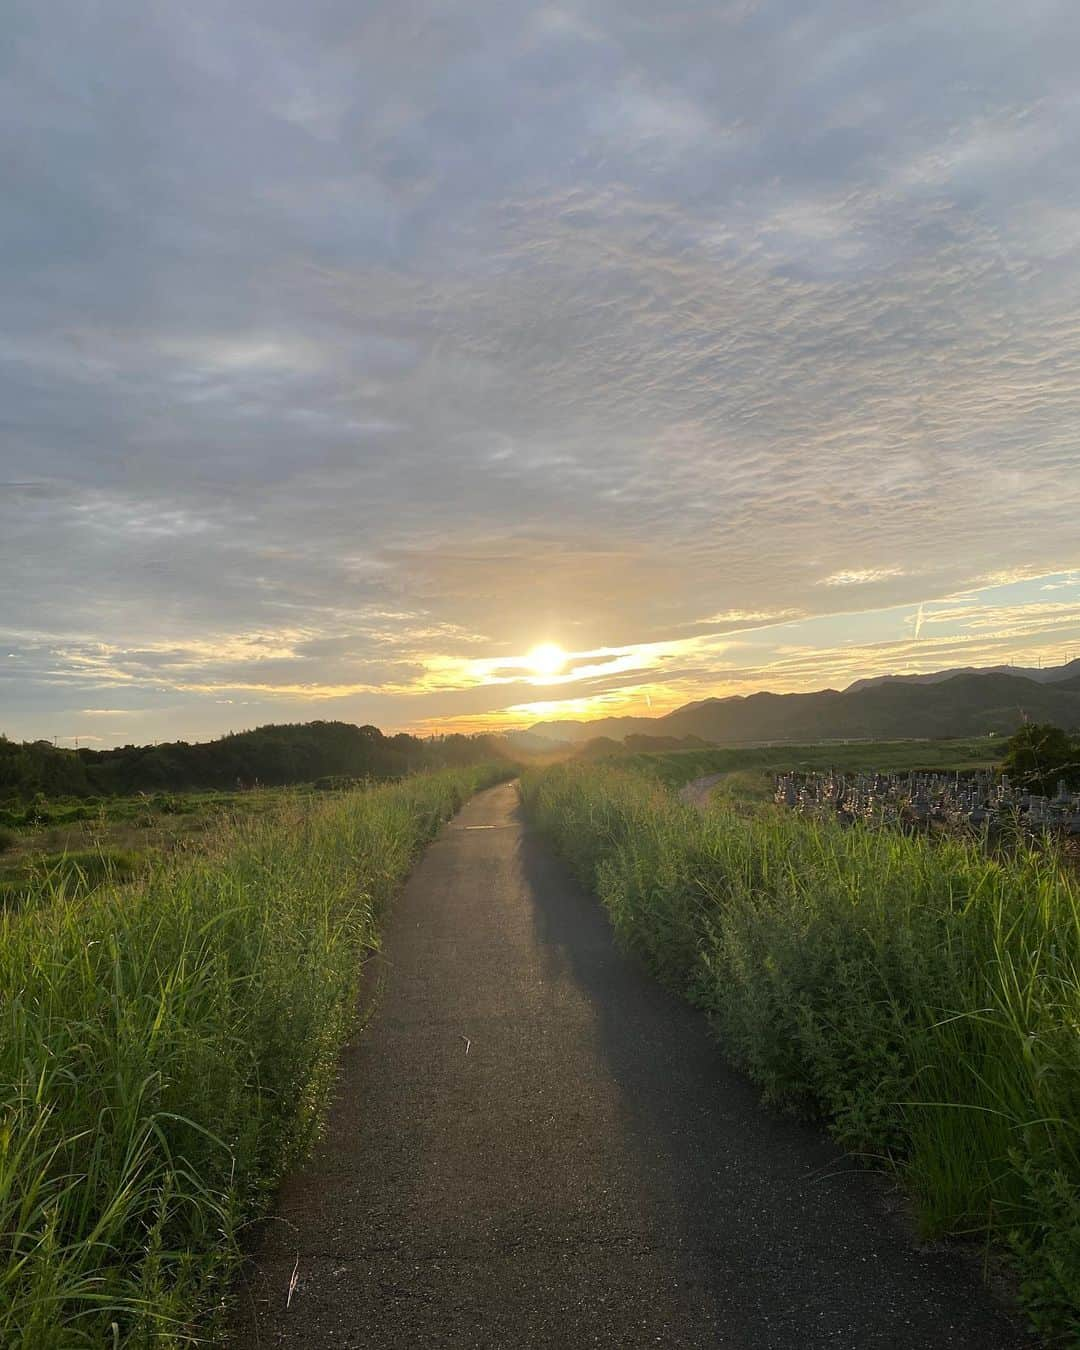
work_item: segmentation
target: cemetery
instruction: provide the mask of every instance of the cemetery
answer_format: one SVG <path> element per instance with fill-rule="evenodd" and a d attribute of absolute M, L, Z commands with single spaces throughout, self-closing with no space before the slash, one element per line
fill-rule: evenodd
<path fill-rule="evenodd" d="M 914 831 L 944 829 L 992 834 L 1017 831 L 1030 837 L 1053 835 L 1080 842 L 1080 792 L 1072 791 L 1063 779 L 1053 796 L 1041 795 L 1012 783 L 1008 775 L 982 770 L 969 773 L 894 773 L 790 772 L 776 775 L 774 801 L 805 816 L 833 816 L 846 825 L 860 822 L 886 824 Z"/>

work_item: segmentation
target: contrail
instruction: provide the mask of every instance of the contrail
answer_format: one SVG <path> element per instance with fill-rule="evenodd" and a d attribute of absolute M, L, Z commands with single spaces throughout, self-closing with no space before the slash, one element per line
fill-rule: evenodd
<path fill-rule="evenodd" d="M 918 640 L 920 636 L 924 618 L 923 604 L 920 602 L 915 618 L 914 639 Z"/>

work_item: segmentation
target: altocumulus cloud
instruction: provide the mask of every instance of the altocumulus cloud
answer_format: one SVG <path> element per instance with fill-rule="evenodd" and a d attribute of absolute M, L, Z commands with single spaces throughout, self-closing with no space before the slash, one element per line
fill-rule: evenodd
<path fill-rule="evenodd" d="M 754 638 L 733 646 L 725 633 L 793 615 L 893 613 L 954 595 L 1011 572 L 1056 587 L 1079 564 L 1080 102 L 1075 93 L 1080 14 L 1072 3 L 763 3 L 367 4 L 36 5 L 16 0 L 2 62 L 4 335 L 0 336 L 0 541 L 4 727 L 29 736 L 109 699 L 147 734 L 195 734 L 309 709 L 400 726 L 512 707 L 524 691 L 482 680 L 546 638 L 578 653 L 623 653 L 564 694 L 672 702 L 724 682 L 773 679 Z M 1011 612 L 978 628 L 1007 641 L 1062 642 L 1066 611 Z M 825 635 L 774 668 L 786 688 L 853 664 Z M 864 650 L 902 658 L 912 630 L 896 617 L 892 639 Z M 657 679 L 657 643 L 693 659 Z M 714 615 L 716 638 L 685 638 Z"/>

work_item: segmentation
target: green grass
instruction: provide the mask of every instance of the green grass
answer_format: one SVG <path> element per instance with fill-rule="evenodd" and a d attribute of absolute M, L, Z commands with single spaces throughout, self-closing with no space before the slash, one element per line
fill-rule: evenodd
<path fill-rule="evenodd" d="M 807 820 L 773 809 L 745 817 L 722 807 L 703 813 L 682 805 L 653 775 L 570 764 L 525 776 L 526 807 L 601 898 L 621 939 L 663 979 L 708 1011 L 725 1051 L 749 1072 L 772 1103 L 825 1119 L 844 1146 L 886 1160 L 904 1174 L 926 1235 L 952 1234 L 1001 1243 L 1015 1258 L 1026 1307 L 1041 1329 L 1073 1343 L 1080 1337 L 1080 888 L 1051 855 L 1033 852 L 995 861 L 969 843 Z"/>
<path fill-rule="evenodd" d="M 63 797 L 47 799 L 40 794 L 30 803 L 12 800 L 0 805 L 0 827 L 20 831 L 69 826 L 87 822 L 98 828 L 129 823 L 144 824 L 164 817 L 197 815 L 212 818 L 226 812 L 234 814 L 257 813 L 274 802 L 283 789 L 257 788 L 234 792 L 208 791 L 142 793 L 130 796 L 77 798 Z M 313 789 L 309 786 L 289 790 L 301 795 L 309 795 Z"/>
<path fill-rule="evenodd" d="M 222 1295 L 236 1260 L 243 1227 L 261 1209 L 281 1172 L 308 1144 L 326 1099 L 340 1045 L 352 1022 L 361 957 L 378 942 L 379 914 L 423 844 L 474 788 L 506 775 L 502 767 L 421 775 L 400 784 L 329 797 L 283 795 L 272 810 L 222 822 L 197 851 L 162 855 L 135 881 L 83 888 L 64 872 L 21 909 L 0 916 L 0 1222 L 5 1254 L 0 1260 L 0 1343 L 12 1350 L 70 1350 L 83 1346 L 191 1345 L 212 1326 L 205 1313 Z"/>
<path fill-rule="evenodd" d="M 134 850 L 101 847 L 76 851 L 21 855 L 17 861 L 0 866 L 0 886 L 23 901 L 40 896 L 47 896 L 61 891 L 68 897 L 79 891 L 88 891 L 107 883 L 123 882 L 134 877 L 148 863 L 148 855 Z"/>

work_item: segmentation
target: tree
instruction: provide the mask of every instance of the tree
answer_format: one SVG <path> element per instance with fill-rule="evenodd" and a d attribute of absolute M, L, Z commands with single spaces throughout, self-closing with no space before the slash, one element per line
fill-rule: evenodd
<path fill-rule="evenodd" d="M 1052 795 L 1061 779 L 1073 786 L 1080 782 L 1080 745 L 1060 728 L 1048 723 L 1025 723 L 1008 741 L 1001 767 L 1019 786 L 1044 795 Z"/>

